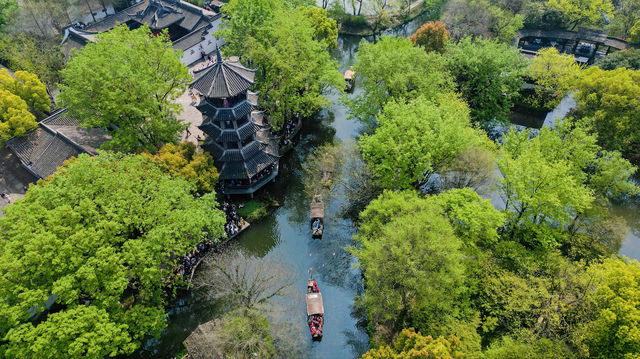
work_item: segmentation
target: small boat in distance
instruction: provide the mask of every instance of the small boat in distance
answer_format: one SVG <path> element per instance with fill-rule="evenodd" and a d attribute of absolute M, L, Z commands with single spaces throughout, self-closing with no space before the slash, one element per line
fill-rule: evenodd
<path fill-rule="evenodd" d="M 346 84 L 345 91 L 350 93 L 353 89 L 355 84 L 355 71 L 354 71 L 350 69 L 345 72 L 344 77 Z"/>
<path fill-rule="evenodd" d="M 313 196 L 310 207 L 310 216 L 311 226 L 312 238 L 322 238 L 323 233 L 324 229 L 324 206 L 321 195 L 317 194 Z"/>
<path fill-rule="evenodd" d="M 313 341 L 317 341 L 321 340 L 323 335 L 324 315 L 324 310 L 322 298 L 322 295 L 319 290 L 317 283 L 313 278 L 311 274 L 313 270 L 309 269 L 310 276 L 307 282 L 306 304 L 307 312 L 307 319 Z"/>

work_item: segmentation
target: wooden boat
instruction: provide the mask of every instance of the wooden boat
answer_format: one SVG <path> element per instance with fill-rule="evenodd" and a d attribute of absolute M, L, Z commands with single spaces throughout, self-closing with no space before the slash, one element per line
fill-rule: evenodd
<path fill-rule="evenodd" d="M 317 194 L 313 196 L 310 207 L 310 218 L 311 226 L 312 238 L 322 238 L 323 233 L 324 229 L 324 206 L 321 195 Z"/>
<path fill-rule="evenodd" d="M 307 285 L 307 290 L 305 300 L 306 300 L 307 316 L 307 320 L 312 338 L 312 340 L 321 340 L 323 335 L 324 315 L 324 310 L 322 296 L 317 285 L 317 282 L 311 277 L 312 269 L 309 270 L 310 276 Z"/>
<path fill-rule="evenodd" d="M 345 90 L 346 92 L 350 92 L 353 90 L 355 83 L 355 71 L 354 71 L 350 69 L 345 72 L 344 77 L 346 85 Z"/>

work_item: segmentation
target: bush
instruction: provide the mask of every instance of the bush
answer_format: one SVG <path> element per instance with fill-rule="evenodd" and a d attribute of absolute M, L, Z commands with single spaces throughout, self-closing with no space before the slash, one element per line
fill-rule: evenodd
<path fill-rule="evenodd" d="M 257 220 L 267 215 L 268 204 L 255 200 L 250 200 L 244 204 L 243 208 L 237 210 L 237 214 L 242 217 L 246 220 L 250 222 Z"/>

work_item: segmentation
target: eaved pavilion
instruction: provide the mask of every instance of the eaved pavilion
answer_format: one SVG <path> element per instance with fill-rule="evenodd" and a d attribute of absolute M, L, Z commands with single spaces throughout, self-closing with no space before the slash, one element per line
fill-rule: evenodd
<path fill-rule="evenodd" d="M 203 122 L 199 127 L 207 136 L 202 147 L 213 155 L 218 166 L 222 185 L 222 193 L 226 195 L 237 194 L 247 194 L 251 195 L 277 176 L 279 161 L 278 146 L 270 136 L 269 125 L 263 122 L 264 114 L 257 110 L 257 94 L 247 91 L 254 83 L 255 70 L 248 69 L 236 60 L 223 60 L 220 51 L 216 48 L 216 61 L 209 66 L 194 73 L 194 80 L 191 86 L 199 96 L 199 102 L 196 107 L 203 115 Z"/>

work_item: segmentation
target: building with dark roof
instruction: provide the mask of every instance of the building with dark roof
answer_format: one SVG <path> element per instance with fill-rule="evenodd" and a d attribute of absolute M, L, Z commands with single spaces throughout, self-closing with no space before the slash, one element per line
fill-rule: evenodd
<path fill-rule="evenodd" d="M 195 80 L 190 86 L 199 96 L 199 102 L 196 107 L 203 115 L 203 122 L 199 127 L 207 136 L 203 148 L 213 155 L 218 165 L 223 194 L 252 194 L 257 190 L 276 177 L 278 173 L 279 157 L 277 143 L 270 137 L 270 128 L 263 120 L 263 113 L 255 110 L 257 106 L 257 95 L 247 90 L 254 84 L 255 70 L 248 69 L 236 60 L 223 60 L 219 50 L 216 50 L 216 61 L 209 66 L 194 73 Z"/>
<path fill-rule="evenodd" d="M 221 14 L 209 11 L 181 0 L 144 0 L 139 3 L 87 26 L 81 27 L 76 25 L 67 28 L 62 42 L 64 51 L 67 57 L 72 49 L 84 47 L 87 43 L 96 41 L 96 35 L 110 30 L 120 24 L 125 24 L 131 29 L 135 29 L 145 24 L 155 33 L 167 29 L 174 49 L 183 51 L 182 63 L 189 65 L 202 58 L 202 52 L 207 54 L 223 44 L 223 40 L 215 38 L 214 34 L 221 24 Z"/>
<path fill-rule="evenodd" d="M 40 122 L 37 128 L 24 137 L 16 137 L 7 141 L 6 146 L 20 162 L 25 170 L 37 179 L 45 178 L 53 174 L 68 158 L 75 157 L 82 153 L 93 155 L 97 154 L 97 150 L 101 144 L 110 138 L 106 133 L 99 129 L 89 129 L 79 128 L 80 124 L 77 120 L 69 117 L 65 108 L 56 111 L 49 117 Z"/>

